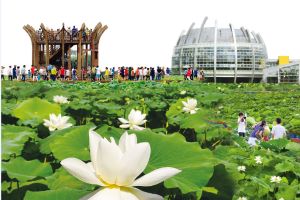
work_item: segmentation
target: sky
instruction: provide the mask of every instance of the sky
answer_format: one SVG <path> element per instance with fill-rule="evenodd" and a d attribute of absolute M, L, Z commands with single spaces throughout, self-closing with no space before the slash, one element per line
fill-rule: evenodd
<path fill-rule="evenodd" d="M 23 29 L 24 25 L 29 24 L 38 29 L 41 23 L 50 28 L 56 29 L 61 28 L 63 21 L 67 27 L 75 25 L 79 28 L 83 22 L 92 29 L 99 22 L 109 27 L 100 39 L 99 56 L 100 66 L 171 66 L 171 59 L 174 47 L 182 30 L 187 30 L 192 23 L 196 23 L 195 28 L 200 27 L 204 16 L 208 17 L 206 27 L 213 26 L 217 19 L 219 27 L 228 27 L 229 22 L 236 28 L 243 26 L 250 30 L 261 34 L 267 46 L 269 58 L 276 58 L 280 55 L 287 55 L 294 59 L 300 59 L 300 28 L 299 24 L 300 12 L 298 0 L 275 0 L 271 1 L 265 0 L 178 0 L 83 0 L 27 0 L 23 1 L 17 0 L 1 0 L 0 46 L 0 66 L 31 64 L 31 42 L 29 37 Z"/>

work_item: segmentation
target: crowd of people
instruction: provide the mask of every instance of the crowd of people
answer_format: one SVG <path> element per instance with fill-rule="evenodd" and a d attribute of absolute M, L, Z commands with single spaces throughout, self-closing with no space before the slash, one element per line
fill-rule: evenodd
<path fill-rule="evenodd" d="M 268 141 L 272 139 L 278 139 L 286 137 L 286 131 L 285 127 L 281 125 L 282 121 L 281 118 L 276 118 L 276 125 L 273 126 L 271 132 L 265 120 L 263 120 L 260 122 L 253 125 L 252 128 L 251 132 L 248 139 L 248 143 L 250 146 L 254 146 L 258 143 L 256 142 L 264 141 Z M 239 136 L 244 137 L 246 136 L 247 120 L 247 116 L 242 113 L 239 113 L 238 119 L 237 124 L 238 122 L 238 132 Z"/>
<path fill-rule="evenodd" d="M 200 80 L 204 80 L 205 77 L 203 69 L 202 70 L 198 69 L 194 69 L 190 67 L 188 68 L 184 71 L 184 80 L 194 80 L 194 78 Z"/>
<path fill-rule="evenodd" d="M 64 37 L 65 40 L 71 40 L 71 41 L 80 39 L 79 38 L 79 33 L 80 33 L 77 27 L 75 26 L 72 27 L 74 28 L 69 27 L 66 29 Z M 59 40 L 61 40 L 60 29 L 58 29 L 55 31 L 52 29 L 49 30 L 49 34 L 48 36 L 50 41 Z M 93 30 L 86 27 L 84 28 L 86 29 L 82 29 L 81 32 L 82 39 L 83 41 L 87 41 L 91 39 Z M 36 32 L 40 40 L 44 40 L 45 39 L 44 36 L 42 29 L 41 28 Z"/>
<path fill-rule="evenodd" d="M 170 76 L 171 72 L 170 68 L 166 68 L 158 66 L 156 68 L 152 67 L 139 67 L 135 68 L 131 67 L 123 67 L 125 66 L 115 68 L 115 67 L 110 68 L 106 67 L 103 71 L 99 66 L 97 66 L 82 68 L 80 72 L 75 68 L 70 69 L 63 67 L 59 67 L 52 65 L 38 67 L 32 66 L 28 70 L 24 64 L 22 67 L 14 65 L 16 66 L 8 66 L 7 72 L 8 80 L 17 80 L 24 81 L 29 80 L 33 81 L 48 80 L 56 81 L 57 80 L 72 80 L 74 81 L 79 80 L 102 81 L 110 81 L 115 79 L 120 80 L 128 80 L 132 81 L 145 80 L 161 80 L 166 76 Z M 5 79 L 4 72 L 5 67 L 1 66 L 1 76 L 2 80 Z"/>

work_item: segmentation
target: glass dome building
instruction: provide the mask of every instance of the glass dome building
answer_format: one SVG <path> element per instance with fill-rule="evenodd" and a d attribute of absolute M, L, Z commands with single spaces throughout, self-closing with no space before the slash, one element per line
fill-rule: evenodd
<path fill-rule="evenodd" d="M 211 79 L 212 81 L 223 80 L 236 82 L 239 81 L 245 81 L 256 82 L 262 79 L 267 57 L 267 50 L 264 42 L 261 36 L 242 27 L 239 29 L 235 29 L 230 23 L 228 28 L 219 28 L 216 21 L 214 27 L 205 27 L 205 24 L 208 18 L 205 17 L 200 28 L 194 28 L 195 23 L 192 24 L 187 32 L 181 34 L 174 49 L 172 60 L 172 74 L 183 74 L 188 67 L 192 67 L 194 69 L 199 69 L 204 71 L 206 79 Z"/>

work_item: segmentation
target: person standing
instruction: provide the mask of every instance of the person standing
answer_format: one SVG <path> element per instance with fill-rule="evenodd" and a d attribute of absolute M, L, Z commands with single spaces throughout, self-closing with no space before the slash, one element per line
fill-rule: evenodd
<path fill-rule="evenodd" d="M 1 80 L 5 80 L 4 75 L 4 71 L 5 67 L 3 66 L 1 66 Z"/>
<path fill-rule="evenodd" d="M 65 78 L 65 70 L 63 66 L 62 66 L 60 70 L 60 76 L 61 80 L 64 80 Z"/>
<path fill-rule="evenodd" d="M 95 79 L 96 81 L 100 81 L 100 79 L 101 71 L 99 66 L 97 66 L 96 69 L 96 78 Z"/>
<path fill-rule="evenodd" d="M 158 66 L 157 69 L 157 80 L 161 80 L 162 72 L 161 68 Z"/>
<path fill-rule="evenodd" d="M 264 120 L 259 123 L 253 126 L 253 130 L 248 140 L 248 144 L 251 146 L 256 146 L 256 141 L 260 141 L 263 136 L 264 129 L 266 125 L 266 121 Z"/>
<path fill-rule="evenodd" d="M 47 71 L 49 75 L 50 74 L 51 77 L 51 70 L 53 67 L 53 66 L 49 64 L 47 67 Z"/>
<path fill-rule="evenodd" d="M 12 70 L 13 78 L 13 79 L 17 79 L 17 71 L 16 73 L 17 68 L 15 64 Z"/>
<path fill-rule="evenodd" d="M 21 74 L 20 67 L 21 66 L 17 66 L 16 71 L 17 80 L 20 80 L 20 74 L 21 76 L 20 72 Z"/>
<path fill-rule="evenodd" d="M 137 67 L 135 75 L 136 76 L 136 80 L 140 79 L 139 78 L 139 67 Z"/>
<path fill-rule="evenodd" d="M 33 80 L 34 70 L 35 72 L 35 68 L 32 64 L 31 69 L 30 67 L 32 77 L 31 77 Z"/>
<path fill-rule="evenodd" d="M 139 70 L 139 80 L 143 80 L 143 67 L 140 67 Z"/>
<path fill-rule="evenodd" d="M 21 76 L 22 76 L 21 80 L 24 81 L 26 80 L 26 67 L 24 64 L 21 70 Z"/>
<path fill-rule="evenodd" d="M 53 66 L 51 70 L 51 78 L 54 82 L 56 79 L 57 71 L 55 66 Z"/>
<path fill-rule="evenodd" d="M 35 69 L 33 75 L 32 81 L 36 81 L 34 80 L 38 81 L 38 71 L 39 70 Z"/>
<path fill-rule="evenodd" d="M 96 79 L 96 67 L 94 66 L 92 66 L 92 68 L 91 72 L 92 70 L 91 74 L 92 72 L 91 77 L 92 81 L 95 81 Z"/>
<path fill-rule="evenodd" d="M 237 121 L 238 125 L 238 132 L 239 136 L 244 137 L 245 137 L 247 123 L 246 120 L 246 115 L 245 117 L 243 113 L 239 113 L 238 122 Z"/>
<path fill-rule="evenodd" d="M 278 123 L 274 126 L 273 127 L 271 132 L 272 136 L 272 139 L 278 139 L 282 138 L 286 136 L 286 131 L 285 127 L 281 125 L 281 118 L 276 118 L 276 123 Z"/>
<path fill-rule="evenodd" d="M 146 80 L 150 80 L 150 68 L 147 68 L 146 79 Z"/>
<path fill-rule="evenodd" d="M 44 67 L 42 66 L 41 65 L 39 71 L 39 75 L 40 75 L 42 80 L 46 80 L 45 79 Z"/>
<path fill-rule="evenodd" d="M 191 80 L 191 77 L 192 73 L 191 68 L 188 68 L 188 69 L 186 73 L 186 78 L 187 80 Z"/>
<path fill-rule="evenodd" d="M 8 80 L 11 80 L 12 82 L 13 78 L 13 72 L 11 67 L 10 65 L 7 71 L 8 76 Z"/>
<path fill-rule="evenodd" d="M 114 66 L 111 70 L 111 74 L 112 80 L 114 80 L 115 72 L 115 68 Z"/>
<path fill-rule="evenodd" d="M 205 79 L 205 75 L 203 70 L 201 70 L 201 75 L 203 81 Z"/>
<path fill-rule="evenodd" d="M 123 81 L 125 76 L 125 71 L 124 66 L 122 66 L 120 72 L 120 74 Z"/>
<path fill-rule="evenodd" d="M 135 78 L 135 74 L 134 69 L 135 68 L 131 67 L 131 73 L 130 71 L 131 76 L 131 80 L 133 80 L 134 82 Z"/>
<path fill-rule="evenodd" d="M 166 76 L 169 76 L 170 74 L 170 69 L 171 68 L 167 67 L 166 72 Z"/>
<path fill-rule="evenodd" d="M 150 72 L 150 80 L 152 80 L 152 82 L 155 78 L 155 72 L 154 67 L 151 67 Z"/>
<path fill-rule="evenodd" d="M 69 80 L 70 76 L 70 70 L 67 68 L 65 72 L 65 80 Z"/>
<path fill-rule="evenodd" d="M 198 69 L 197 72 L 197 77 L 200 82 L 202 79 L 202 75 L 200 69 Z"/>
<path fill-rule="evenodd" d="M 75 66 L 72 70 L 72 79 L 73 81 L 77 80 L 77 74 Z"/>
<path fill-rule="evenodd" d="M 129 71 L 127 66 L 124 70 L 125 81 L 126 80 L 128 80 L 129 75 Z"/>
<path fill-rule="evenodd" d="M 91 80 L 91 66 L 88 66 L 87 69 L 87 79 L 90 80 Z"/>
<path fill-rule="evenodd" d="M 32 76 L 31 75 L 31 70 L 29 70 L 31 69 L 27 70 L 27 78 L 30 80 Z"/>
<path fill-rule="evenodd" d="M 147 80 L 147 75 L 148 71 L 146 67 L 145 67 L 143 71 L 143 79 L 146 80 Z"/>
<path fill-rule="evenodd" d="M 107 82 L 109 79 L 109 73 L 110 73 L 108 69 L 108 67 L 106 67 L 105 70 L 104 78 Z"/>

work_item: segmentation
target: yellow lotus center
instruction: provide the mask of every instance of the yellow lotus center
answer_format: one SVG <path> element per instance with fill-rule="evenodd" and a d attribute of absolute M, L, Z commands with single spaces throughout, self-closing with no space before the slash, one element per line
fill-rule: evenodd
<path fill-rule="evenodd" d="M 114 184 L 109 183 L 105 181 L 98 175 L 97 177 L 105 186 L 106 187 L 111 189 L 116 188 L 121 188 L 119 189 L 123 188 L 121 189 L 127 188 L 125 186 L 121 186 Z"/>

